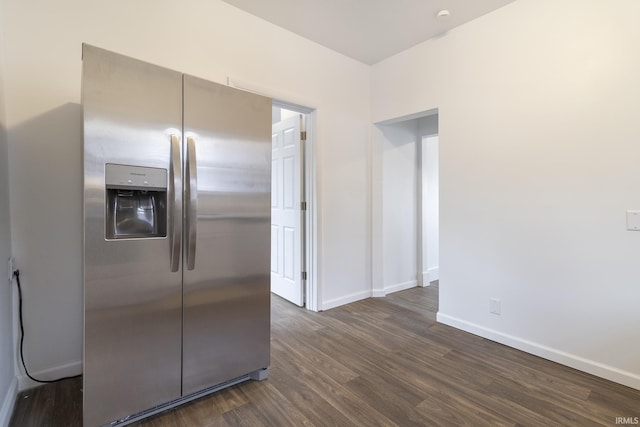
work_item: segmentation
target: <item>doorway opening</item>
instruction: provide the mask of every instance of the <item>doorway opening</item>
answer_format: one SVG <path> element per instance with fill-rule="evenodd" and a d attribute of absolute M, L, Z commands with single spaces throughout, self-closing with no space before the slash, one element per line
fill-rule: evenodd
<path fill-rule="evenodd" d="M 317 311 L 317 295 L 315 275 L 315 172 L 313 130 L 315 116 L 313 110 L 281 101 L 274 100 L 272 110 L 272 205 L 271 246 L 271 292 L 298 306 Z"/>
<path fill-rule="evenodd" d="M 424 287 L 439 280 L 439 189 L 438 150 L 439 146 L 438 111 L 436 109 L 376 124 L 373 134 L 372 173 L 373 190 L 372 195 L 373 214 L 372 255 L 372 296 L 381 297 L 394 292 L 416 287 Z"/>

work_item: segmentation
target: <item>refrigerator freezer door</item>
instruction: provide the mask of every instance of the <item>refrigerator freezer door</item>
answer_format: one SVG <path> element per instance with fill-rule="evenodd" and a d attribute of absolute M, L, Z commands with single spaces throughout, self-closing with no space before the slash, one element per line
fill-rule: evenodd
<path fill-rule="evenodd" d="M 172 251 L 172 242 L 181 241 L 182 202 L 179 198 L 182 185 L 181 171 L 182 74 L 85 45 L 83 49 L 84 163 L 85 266 L 84 385 L 84 426 L 101 425 L 144 410 L 179 397 L 181 393 L 181 320 L 182 313 L 181 263 L 177 262 L 172 273 L 172 259 L 179 257 L 180 244 Z M 157 237 L 108 239 L 106 235 L 106 193 L 105 167 L 106 163 L 162 170 L 161 176 L 169 182 L 161 183 L 168 199 L 168 215 L 162 219 L 164 228 L 171 232 L 157 233 Z M 145 199 L 144 188 L 137 191 L 141 198 L 131 206 L 138 209 Z M 171 161 L 172 141 L 177 147 L 177 168 Z M 144 169 L 136 169 L 135 177 L 145 182 Z M 172 223 L 176 215 L 179 220 L 177 227 Z"/>
<path fill-rule="evenodd" d="M 184 135 L 197 160 L 197 188 L 186 189 L 186 193 L 197 198 L 196 240 L 183 250 L 191 252 L 193 266 L 184 266 L 183 375 L 183 395 L 188 394 L 268 366 L 270 342 L 270 222 L 271 160 L 271 99 L 184 75 Z M 185 197 L 187 217 L 190 211 Z"/>

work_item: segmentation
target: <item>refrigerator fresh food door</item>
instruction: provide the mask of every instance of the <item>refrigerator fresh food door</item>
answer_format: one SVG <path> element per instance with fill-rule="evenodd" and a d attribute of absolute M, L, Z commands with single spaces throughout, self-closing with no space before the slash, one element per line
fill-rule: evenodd
<path fill-rule="evenodd" d="M 185 211 L 183 346 L 183 395 L 189 394 L 268 366 L 270 355 L 270 203 L 271 177 L 271 99 L 184 75 Z"/>
<path fill-rule="evenodd" d="M 84 112 L 84 279 L 84 426 L 103 425 L 179 397 L 181 392 L 181 353 L 182 275 L 180 259 L 182 215 L 181 127 L 182 119 L 182 74 L 86 45 L 83 49 L 82 101 Z"/>

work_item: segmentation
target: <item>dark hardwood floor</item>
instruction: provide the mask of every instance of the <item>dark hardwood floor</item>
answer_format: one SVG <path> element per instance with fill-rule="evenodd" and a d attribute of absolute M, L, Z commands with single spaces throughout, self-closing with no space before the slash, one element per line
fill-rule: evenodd
<path fill-rule="evenodd" d="M 261 382 L 246 382 L 132 425 L 165 427 L 174 426 L 417 426 L 615 426 L 617 417 L 640 417 L 640 392 L 554 363 L 434 322 L 438 297 L 438 284 L 426 288 L 416 288 L 396 293 L 385 298 L 364 300 L 321 313 L 315 313 L 300 309 L 276 297 L 272 297 L 272 350 L 269 380 Z M 18 398 L 11 425 L 16 427 L 81 426 L 81 380 L 70 380 L 63 383 L 47 385 L 22 393 Z"/>

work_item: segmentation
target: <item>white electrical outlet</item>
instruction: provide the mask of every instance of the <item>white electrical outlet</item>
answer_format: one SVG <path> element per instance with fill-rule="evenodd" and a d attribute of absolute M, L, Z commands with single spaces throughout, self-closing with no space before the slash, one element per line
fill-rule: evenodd
<path fill-rule="evenodd" d="M 10 257 L 8 261 L 8 279 L 11 283 L 13 277 L 13 273 L 15 270 L 15 259 L 12 257 Z"/>
<path fill-rule="evenodd" d="M 640 231 L 640 211 L 636 211 L 628 210 L 627 213 L 627 230 L 632 231 Z"/>
<path fill-rule="evenodd" d="M 501 313 L 501 301 L 498 299 L 494 298 L 490 298 L 489 309 L 490 313 L 498 315 L 502 314 Z"/>

